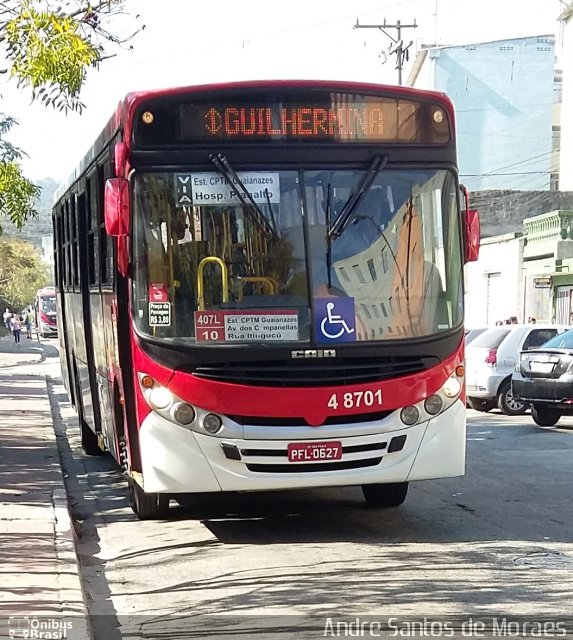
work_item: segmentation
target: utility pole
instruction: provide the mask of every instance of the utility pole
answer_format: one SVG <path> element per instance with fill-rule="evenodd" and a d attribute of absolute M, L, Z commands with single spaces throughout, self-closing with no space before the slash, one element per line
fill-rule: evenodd
<path fill-rule="evenodd" d="M 402 29 L 413 28 L 417 28 L 416 20 L 413 24 L 402 24 L 398 19 L 395 24 L 388 24 L 385 19 L 383 25 L 360 25 L 358 19 L 354 29 L 365 28 L 373 28 L 378 29 L 384 33 L 395 45 L 390 51 L 390 55 L 396 55 L 397 62 L 395 67 L 398 71 L 398 84 L 402 86 L 402 72 L 404 61 L 409 59 L 409 54 L 408 50 L 413 43 L 413 40 L 405 47 L 402 38 Z M 397 37 L 395 38 L 386 30 L 395 28 L 397 32 Z"/>

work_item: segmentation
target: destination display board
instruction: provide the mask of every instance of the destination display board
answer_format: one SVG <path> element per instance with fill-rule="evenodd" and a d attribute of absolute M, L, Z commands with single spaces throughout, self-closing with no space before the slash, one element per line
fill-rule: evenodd
<path fill-rule="evenodd" d="M 151 102 L 141 108 L 135 123 L 135 141 L 144 145 L 162 145 L 180 142 L 234 142 L 241 143 L 273 141 L 305 143 L 340 143 L 405 143 L 444 144 L 450 142 L 451 132 L 447 113 L 440 105 L 403 98 L 365 95 L 339 92 L 311 92 L 306 96 L 297 91 L 297 95 L 240 97 L 172 101 L 164 104 Z"/>

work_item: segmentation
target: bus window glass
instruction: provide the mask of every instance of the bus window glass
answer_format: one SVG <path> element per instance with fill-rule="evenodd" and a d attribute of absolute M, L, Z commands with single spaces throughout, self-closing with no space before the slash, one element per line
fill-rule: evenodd
<path fill-rule="evenodd" d="M 56 297 L 54 296 L 46 297 L 41 295 L 40 299 L 40 303 L 42 311 L 48 314 L 56 314 Z"/>
<path fill-rule="evenodd" d="M 194 343 L 290 342 L 314 340 L 319 343 L 390 340 L 430 335 L 460 326 L 462 319 L 462 259 L 455 177 L 448 170 L 382 170 L 351 213 L 346 205 L 358 187 L 367 170 L 264 171 L 237 172 L 254 201 L 242 203 L 218 172 L 158 173 L 137 175 L 135 181 L 134 315 L 139 331 L 152 336 Z M 345 221 L 335 234 L 330 232 L 341 214 Z"/>
<path fill-rule="evenodd" d="M 257 206 L 243 207 L 217 172 L 181 174 L 148 174 L 137 177 L 135 183 L 136 216 L 135 315 L 139 329 L 155 336 L 193 342 L 226 343 L 257 341 L 279 342 L 308 340 L 310 336 L 308 298 L 299 178 L 297 172 L 255 172 L 243 177 L 250 190 L 257 181 L 263 186 L 256 194 Z"/>

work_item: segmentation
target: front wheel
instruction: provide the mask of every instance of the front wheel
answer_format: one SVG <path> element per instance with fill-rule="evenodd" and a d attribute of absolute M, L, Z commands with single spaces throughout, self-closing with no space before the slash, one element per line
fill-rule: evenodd
<path fill-rule="evenodd" d="M 161 519 L 167 515 L 169 508 L 169 496 L 165 494 L 153 493 L 147 493 L 142 489 L 140 485 L 131 478 L 128 478 L 130 506 L 139 520 Z"/>
<path fill-rule="evenodd" d="M 549 408 L 543 406 L 537 405 L 533 405 L 531 411 L 532 417 L 535 423 L 540 426 L 546 427 L 554 426 L 559 420 L 561 416 L 558 412 Z"/>
<path fill-rule="evenodd" d="M 374 508 L 381 508 L 396 507 L 402 504 L 406 497 L 408 489 L 408 482 L 400 483 L 376 484 L 361 485 L 364 497 L 368 506 Z"/>
<path fill-rule="evenodd" d="M 503 414 L 511 416 L 522 415 L 526 412 L 528 405 L 515 399 L 512 392 L 511 383 L 509 380 L 503 383 L 499 391 L 498 400 L 498 407 Z"/>

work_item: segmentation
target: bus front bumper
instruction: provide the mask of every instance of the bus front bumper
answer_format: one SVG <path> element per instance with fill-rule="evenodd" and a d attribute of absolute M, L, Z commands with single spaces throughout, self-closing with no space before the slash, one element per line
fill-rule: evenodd
<path fill-rule="evenodd" d="M 231 438 L 207 435 L 175 424 L 154 413 L 147 415 L 140 429 L 140 445 L 144 491 L 148 492 L 171 493 L 189 493 L 235 491 L 256 491 L 400 482 L 458 476 L 463 475 L 465 466 L 465 407 L 459 398 L 451 407 L 438 416 L 411 427 L 406 427 L 399 419 L 399 410 L 378 421 L 345 425 L 314 427 L 296 426 L 296 438 L 291 437 L 293 429 L 275 426 L 257 427 L 256 433 L 268 432 L 269 438 Z M 340 441 L 343 450 L 342 459 L 333 461 L 288 462 L 287 445 L 294 442 L 319 442 Z M 277 438 L 284 430 L 285 438 Z"/>

